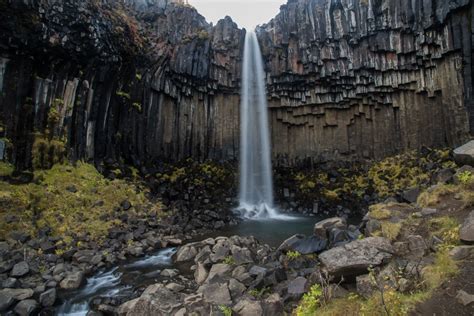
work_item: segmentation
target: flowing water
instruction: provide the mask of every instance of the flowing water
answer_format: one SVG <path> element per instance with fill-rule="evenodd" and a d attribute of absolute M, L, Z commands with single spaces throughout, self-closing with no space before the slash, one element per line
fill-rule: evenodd
<path fill-rule="evenodd" d="M 246 35 L 245 42 L 242 75 L 241 108 L 241 140 L 240 163 L 240 193 L 239 200 L 240 204 L 237 210 L 242 217 L 257 219 L 285 219 L 285 216 L 279 214 L 273 206 L 273 192 L 270 139 L 269 135 L 268 110 L 265 86 L 265 80 L 262 57 L 258 41 L 255 32 L 249 31 Z"/>
<path fill-rule="evenodd" d="M 100 297 L 112 297 L 116 298 L 130 296 L 136 288 L 153 284 L 158 282 L 160 277 L 159 272 L 164 268 L 170 268 L 172 264 L 171 256 L 177 251 L 173 248 L 168 248 L 160 251 L 156 254 L 118 266 L 110 270 L 100 272 L 87 280 L 87 284 L 82 288 L 78 290 L 65 293 L 62 305 L 57 308 L 56 315 L 86 316 L 90 309 L 89 303 L 95 298 Z"/>

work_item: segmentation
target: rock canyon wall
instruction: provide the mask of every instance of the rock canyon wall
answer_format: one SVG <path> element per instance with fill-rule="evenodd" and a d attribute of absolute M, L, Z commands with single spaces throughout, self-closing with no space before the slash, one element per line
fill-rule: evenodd
<path fill-rule="evenodd" d="M 71 158 L 97 161 L 121 161 L 138 165 L 144 165 L 187 158 L 226 160 L 237 159 L 239 146 L 239 101 L 241 58 L 245 33 L 229 17 L 212 26 L 189 5 L 167 0 L 79 1 L 65 0 L 0 0 L 0 142 L 8 147 L 6 156 L 22 170 L 38 163 L 38 152 L 54 160 L 62 143 Z M 274 159 L 285 165 L 307 160 L 363 158 L 377 158 L 411 148 L 456 145 L 466 139 L 474 127 L 474 113 L 472 95 L 472 4 L 466 0 L 446 2 L 421 0 L 387 1 L 365 0 L 290 0 L 273 20 L 257 29 L 266 64 Z"/>

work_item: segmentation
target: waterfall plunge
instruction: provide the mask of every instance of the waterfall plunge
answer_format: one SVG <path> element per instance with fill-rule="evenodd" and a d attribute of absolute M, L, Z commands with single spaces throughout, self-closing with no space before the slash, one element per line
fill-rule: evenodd
<path fill-rule="evenodd" d="M 267 113 L 268 109 L 265 88 L 265 82 L 263 65 L 261 53 L 255 32 L 247 32 L 245 40 L 242 76 L 241 107 L 241 138 L 240 161 L 240 205 L 237 210 L 244 218 L 263 219 L 267 218 L 273 219 L 286 217 L 279 214 L 273 207 L 273 192 L 271 158 L 271 154 L 268 119 Z"/>

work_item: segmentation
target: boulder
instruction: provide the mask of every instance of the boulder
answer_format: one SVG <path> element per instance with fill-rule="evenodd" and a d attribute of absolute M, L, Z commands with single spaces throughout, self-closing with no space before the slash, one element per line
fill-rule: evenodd
<path fill-rule="evenodd" d="M 57 289 L 54 288 L 50 289 L 41 294 L 39 298 L 40 304 L 44 307 L 49 307 L 53 306 L 56 300 L 57 295 L 56 290 Z"/>
<path fill-rule="evenodd" d="M 231 249 L 232 256 L 236 264 L 239 265 L 248 263 L 252 263 L 254 262 L 252 258 L 251 251 L 247 248 L 242 248 L 232 244 Z"/>
<path fill-rule="evenodd" d="M 454 150 L 454 158 L 455 162 L 459 165 L 463 165 L 465 164 L 469 165 L 474 166 L 474 140 L 473 140 Z"/>
<path fill-rule="evenodd" d="M 223 283 L 212 283 L 210 284 L 205 284 L 198 288 L 198 292 L 203 294 L 203 299 L 209 303 L 220 305 L 228 305 L 232 304 L 231 296 L 227 284 Z"/>
<path fill-rule="evenodd" d="M 16 300 L 21 301 L 21 300 L 25 300 L 30 298 L 34 295 L 34 291 L 31 289 L 4 289 L 0 291 L 0 295 L 1 294 L 12 297 Z"/>
<path fill-rule="evenodd" d="M 175 311 L 179 310 L 181 305 L 178 293 L 175 293 L 161 284 L 156 284 L 147 288 L 140 298 L 135 299 L 131 301 L 126 302 L 119 307 L 117 311 L 118 315 L 137 316 L 162 315 L 173 315 Z"/>
<path fill-rule="evenodd" d="M 471 211 L 467 218 L 465 220 L 460 230 L 460 239 L 465 242 L 472 243 L 474 242 L 474 211 Z"/>
<path fill-rule="evenodd" d="M 410 188 L 412 189 L 405 190 L 402 194 L 402 196 L 403 200 L 409 203 L 416 203 L 418 198 L 421 193 L 421 190 L 418 188 Z"/>
<path fill-rule="evenodd" d="M 372 283 L 371 278 L 368 274 L 364 275 L 358 276 L 357 275 L 356 282 L 357 293 L 365 298 L 369 298 L 377 289 L 375 285 Z"/>
<path fill-rule="evenodd" d="M 208 272 L 204 264 L 203 264 L 199 262 L 194 273 L 194 275 L 196 283 L 200 285 L 200 284 L 204 283 L 208 276 Z"/>
<path fill-rule="evenodd" d="M 164 277 L 172 278 L 178 275 L 179 273 L 180 272 L 176 269 L 165 269 L 159 274 Z"/>
<path fill-rule="evenodd" d="M 75 289 L 79 288 L 82 284 L 84 280 L 84 274 L 81 270 L 76 272 L 72 272 L 67 274 L 65 278 L 60 282 L 60 288 L 68 290 Z"/>
<path fill-rule="evenodd" d="M 345 245 L 328 250 L 319 255 L 319 258 L 326 271 L 332 275 L 354 275 L 354 276 L 366 273 L 368 268 L 371 267 L 378 266 L 387 262 L 392 256 L 394 250 L 388 239 L 381 237 L 370 237 L 364 239 L 351 242 Z"/>
<path fill-rule="evenodd" d="M 180 292 L 184 290 L 186 286 L 172 282 L 166 285 L 166 288 L 174 292 Z"/>
<path fill-rule="evenodd" d="M 241 296 L 243 292 L 245 292 L 246 289 L 245 285 L 244 285 L 235 279 L 230 279 L 228 284 L 230 293 L 232 298 L 235 299 Z"/>
<path fill-rule="evenodd" d="M 429 248 L 423 237 L 422 237 L 418 235 L 411 235 L 407 237 L 408 244 L 408 248 L 411 256 L 413 256 L 417 258 L 420 258 L 424 256 L 426 252 Z"/>
<path fill-rule="evenodd" d="M 347 228 L 347 224 L 345 219 L 340 217 L 334 217 L 319 222 L 315 224 L 314 229 L 314 234 L 319 237 L 323 239 L 329 238 L 328 237 L 328 232 L 333 228 L 345 229 Z"/>
<path fill-rule="evenodd" d="M 233 310 L 237 315 L 242 316 L 259 316 L 263 315 L 263 309 L 260 303 L 260 302 L 252 300 L 248 298 L 247 298 L 240 300 L 233 308 Z"/>
<path fill-rule="evenodd" d="M 264 300 L 263 303 L 264 315 L 273 316 L 281 316 L 285 315 L 283 302 L 279 294 L 278 293 L 274 293 Z"/>
<path fill-rule="evenodd" d="M 5 311 L 9 309 L 13 304 L 15 301 L 14 297 L 9 293 L 7 292 L 2 292 L 4 291 L 0 292 L 0 313 Z"/>
<path fill-rule="evenodd" d="M 182 246 L 178 251 L 176 255 L 176 261 L 179 262 L 184 262 L 192 260 L 197 254 L 198 253 L 195 247 L 191 246 Z"/>
<path fill-rule="evenodd" d="M 14 310 L 17 315 L 21 316 L 25 316 L 34 315 L 38 309 L 39 307 L 38 303 L 35 300 L 31 299 L 27 299 L 29 300 L 24 300 L 20 302 L 15 306 Z"/>
<path fill-rule="evenodd" d="M 458 301 L 460 303 L 465 306 L 467 306 L 473 303 L 474 303 L 474 295 L 468 293 L 462 290 L 459 290 L 457 293 L 456 298 Z"/>
<path fill-rule="evenodd" d="M 297 277 L 297 278 L 293 280 L 288 284 L 287 293 L 294 298 L 298 299 L 306 292 L 308 283 L 307 279 L 303 277 Z"/>
<path fill-rule="evenodd" d="M 459 246 L 455 247 L 449 251 L 449 255 L 455 260 L 463 260 L 474 257 L 474 246 Z"/>
<path fill-rule="evenodd" d="M 307 254 L 316 253 L 326 249 L 327 245 L 327 239 L 323 239 L 317 236 L 307 237 L 303 235 L 298 234 L 291 237 L 286 240 L 279 246 L 278 251 L 296 251 L 302 254 Z"/>
<path fill-rule="evenodd" d="M 23 261 L 14 265 L 12 270 L 10 274 L 13 277 L 20 277 L 24 276 L 29 273 L 29 266 L 27 262 Z"/>
<path fill-rule="evenodd" d="M 206 282 L 212 282 L 212 280 L 216 277 L 222 277 L 227 274 L 230 274 L 230 272 L 232 269 L 232 267 L 230 265 L 226 264 L 214 264 L 211 268 L 208 275 Z"/>

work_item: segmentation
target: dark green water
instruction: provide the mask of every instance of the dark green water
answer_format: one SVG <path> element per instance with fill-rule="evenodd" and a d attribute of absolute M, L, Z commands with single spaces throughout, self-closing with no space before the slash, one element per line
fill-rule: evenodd
<path fill-rule="evenodd" d="M 316 217 L 303 217 L 299 216 L 291 219 L 281 220 L 274 220 L 270 219 L 266 220 L 247 220 L 236 226 L 225 228 L 225 236 L 239 235 L 242 236 L 255 236 L 261 243 L 265 243 L 271 246 L 278 247 L 281 243 L 283 241 L 296 234 L 312 235 L 314 224 L 322 220 L 324 218 Z"/>

